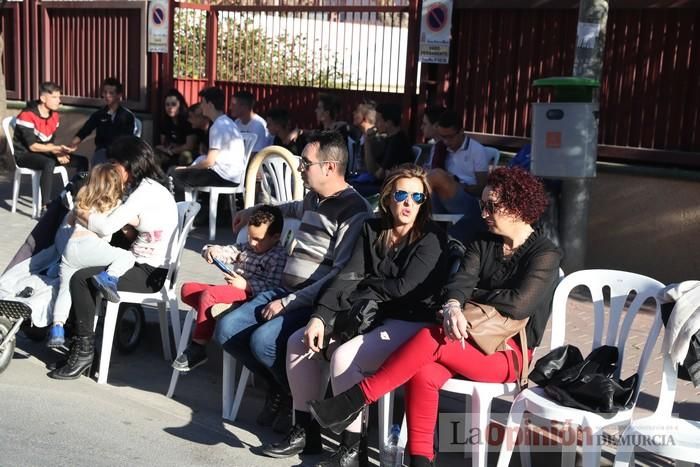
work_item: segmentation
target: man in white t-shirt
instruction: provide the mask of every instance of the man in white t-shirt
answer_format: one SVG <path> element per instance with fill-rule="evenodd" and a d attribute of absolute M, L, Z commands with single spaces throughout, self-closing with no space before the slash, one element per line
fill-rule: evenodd
<path fill-rule="evenodd" d="M 243 133 L 253 133 L 257 135 L 257 139 L 252 151 L 252 155 L 270 145 L 270 135 L 267 129 L 267 123 L 260 115 L 256 114 L 253 110 L 255 102 L 254 96 L 249 92 L 245 91 L 238 91 L 233 95 L 231 113 L 240 132 Z"/>
<path fill-rule="evenodd" d="M 467 136 L 462 127 L 461 119 L 455 112 L 447 111 L 440 116 L 437 126 L 437 136 L 443 144 L 434 145 L 431 157 L 431 169 L 428 179 L 433 192 L 434 213 L 463 214 L 462 218 L 452 230 L 453 235 L 463 241 L 469 242 L 474 234 L 484 228 L 478 202 L 487 179 L 489 162 L 483 146 L 475 140 Z"/>
<path fill-rule="evenodd" d="M 177 187 L 218 186 L 236 186 L 243 182 L 245 170 L 245 155 L 243 139 L 234 121 L 224 113 L 225 103 L 224 92 L 220 89 L 212 87 L 203 90 L 199 93 L 200 99 L 200 108 L 203 115 L 211 120 L 212 124 L 209 128 L 209 146 L 207 154 L 197 158 L 191 166 L 185 167 L 178 167 L 172 173 L 174 181 Z"/>

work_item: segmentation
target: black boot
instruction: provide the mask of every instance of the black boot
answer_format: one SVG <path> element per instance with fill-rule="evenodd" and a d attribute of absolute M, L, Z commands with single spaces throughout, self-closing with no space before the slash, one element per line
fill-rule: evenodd
<path fill-rule="evenodd" d="M 426 457 L 417 455 L 410 455 L 410 467 L 434 467 L 435 463 Z"/>
<path fill-rule="evenodd" d="M 272 423 L 272 430 L 276 433 L 284 434 L 289 432 L 293 424 L 292 421 L 292 398 L 289 396 L 283 396 L 277 414 Z M 306 411 L 306 414 L 310 419 L 310 415 Z"/>
<path fill-rule="evenodd" d="M 322 448 L 320 428 L 317 422 L 311 418 L 308 412 L 295 411 L 296 424 L 290 430 L 286 437 L 281 441 L 263 446 L 261 451 L 264 455 L 275 458 L 286 458 L 301 454 L 313 455 L 322 453 Z"/>
<path fill-rule="evenodd" d="M 332 398 L 319 401 L 310 401 L 309 406 L 310 412 L 322 427 L 330 429 L 336 434 L 340 434 L 350 425 L 363 409 L 366 406 L 363 392 L 358 384 L 348 390 Z"/>
<path fill-rule="evenodd" d="M 366 443 L 362 442 L 360 433 L 352 433 L 347 431 L 343 431 L 339 448 L 327 459 L 317 463 L 315 467 L 364 467 L 368 466 L 368 457 L 366 447 Z"/>
<path fill-rule="evenodd" d="M 71 344 L 70 352 L 66 364 L 50 372 L 48 376 L 54 379 L 61 379 L 66 380 L 79 378 L 81 374 L 89 374 L 93 362 L 95 350 L 95 341 L 94 334 L 90 336 L 77 336 Z"/>
<path fill-rule="evenodd" d="M 283 406 L 291 407 L 291 402 L 284 399 L 290 399 L 290 397 L 278 388 L 272 388 L 267 391 L 264 407 L 256 419 L 256 423 L 261 426 L 271 426 Z"/>

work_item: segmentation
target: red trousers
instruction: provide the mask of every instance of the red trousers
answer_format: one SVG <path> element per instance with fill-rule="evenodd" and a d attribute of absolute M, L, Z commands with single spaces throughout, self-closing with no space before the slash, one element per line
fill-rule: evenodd
<path fill-rule="evenodd" d="M 208 341 L 212 338 L 215 328 L 216 322 L 210 312 L 212 306 L 219 303 L 232 303 L 244 301 L 248 298 L 245 291 L 231 286 L 227 284 L 221 285 L 215 285 L 192 282 L 184 283 L 181 289 L 181 297 L 183 302 L 194 308 L 197 312 L 196 325 L 192 335 L 193 339 L 201 341 Z"/>
<path fill-rule="evenodd" d="M 522 363 L 522 356 L 519 343 L 513 339 L 508 342 L 513 349 L 485 355 L 467 339 L 464 350 L 459 341 L 453 341 L 445 337 L 442 326 L 437 325 L 424 328 L 389 357 L 375 374 L 363 380 L 360 385 L 368 403 L 374 403 L 385 394 L 405 384 L 406 404 L 406 412 L 408 427 L 408 449 L 410 454 L 424 456 L 430 459 L 434 457 L 433 445 L 434 431 L 438 414 L 439 390 L 447 380 L 455 376 L 460 376 L 473 381 L 501 383 L 516 381 L 516 373 L 513 357 L 517 358 L 519 369 Z"/>

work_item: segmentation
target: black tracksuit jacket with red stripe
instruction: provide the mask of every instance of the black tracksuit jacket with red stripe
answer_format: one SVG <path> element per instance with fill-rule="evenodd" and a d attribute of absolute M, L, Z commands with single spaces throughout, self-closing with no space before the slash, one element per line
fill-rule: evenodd
<path fill-rule="evenodd" d="M 13 143 L 16 157 L 28 152 L 32 152 L 29 148 L 36 143 L 46 144 L 47 143 L 53 143 L 56 132 L 59 126 L 59 116 L 57 112 L 50 111 L 49 116 L 45 118 L 41 116 L 38 109 L 39 101 L 29 101 L 27 107 L 17 116 L 13 139 Z"/>

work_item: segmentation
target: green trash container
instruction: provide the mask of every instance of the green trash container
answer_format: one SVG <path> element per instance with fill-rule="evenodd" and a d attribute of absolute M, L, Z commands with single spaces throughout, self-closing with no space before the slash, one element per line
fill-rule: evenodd
<path fill-rule="evenodd" d="M 589 78 L 573 77 L 552 77 L 536 80 L 533 86 L 553 88 L 553 103 L 532 103 L 532 139 L 531 170 L 534 175 L 550 178 L 576 178 L 595 177 L 596 173 L 598 121 L 598 104 L 593 102 L 594 93 L 599 87 L 598 81 Z"/>

